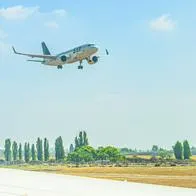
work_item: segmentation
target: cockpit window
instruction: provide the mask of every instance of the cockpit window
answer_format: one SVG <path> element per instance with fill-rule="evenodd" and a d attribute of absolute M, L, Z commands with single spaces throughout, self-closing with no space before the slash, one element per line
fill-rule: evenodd
<path fill-rule="evenodd" d="M 88 46 L 94 46 L 94 44 L 88 44 Z"/>

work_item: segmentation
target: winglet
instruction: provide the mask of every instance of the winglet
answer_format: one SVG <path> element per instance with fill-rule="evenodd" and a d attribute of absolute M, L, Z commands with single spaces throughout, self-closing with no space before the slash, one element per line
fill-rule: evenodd
<path fill-rule="evenodd" d="M 12 45 L 12 48 L 15 54 L 17 54 L 17 53 L 14 47 Z"/>
<path fill-rule="evenodd" d="M 106 51 L 106 55 L 109 55 L 109 53 L 107 49 L 105 49 Z"/>

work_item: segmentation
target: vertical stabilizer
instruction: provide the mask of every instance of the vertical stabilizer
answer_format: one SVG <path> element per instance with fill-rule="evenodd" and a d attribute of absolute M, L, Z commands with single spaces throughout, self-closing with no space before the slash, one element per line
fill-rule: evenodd
<path fill-rule="evenodd" d="M 51 55 L 50 52 L 47 47 L 45 43 L 46 42 L 42 42 L 41 44 L 42 46 L 43 54 L 46 55 Z"/>

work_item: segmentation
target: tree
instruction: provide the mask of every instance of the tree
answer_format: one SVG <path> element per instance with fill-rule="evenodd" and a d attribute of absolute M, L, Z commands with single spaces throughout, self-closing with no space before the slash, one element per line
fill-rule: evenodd
<path fill-rule="evenodd" d="M 20 142 L 19 147 L 19 160 L 22 161 L 22 144 Z"/>
<path fill-rule="evenodd" d="M 37 158 L 39 161 L 43 161 L 43 149 L 42 140 L 38 137 L 36 144 L 37 154 Z"/>
<path fill-rule="evenodd" d="M 16 141 L 14 141 L 12 145 L 12 148 L 13 160 L 16 161 L 18 157 L 18 146 Z"/>
<path fill-rule="evenodd" d="M 81 147 L 85 144 L 83 143 L 84 141 L 83 136 L 83 132 L 81 130 L 79 133 L 79 140 L 78 138 L 79 142 L 79 147 Z"/>
<path fill-rule="evenodd" d="M 74 151 L 74 147 L 73 144 L 71 144 L 69 149 L 69 153 L 72 153 Z"/>
<path fill-rule="evenodd" d="M 160 148 L 158 152 L 158 154 L 162 160 L 165 159 L 169 159 L 169 161 L 172 157 L 173 153 L 172 152 L 162 148 Z"/>
<path fill-rule="evenodd" d="M 76 150 L 79 146 L 79 142 L 77 136 L 75 138 L 75 148 Z"/>
<path fill-rule="evenodd" d="M 84 139 L 83 144 L 84 146 L 88 146 L 89 144 L 87 134 L 84 130 L 83 135 L 83 141 Z"/>
<path fill-rule="evenodd" d="M 184 155 L 184 159 L 190 159 L 191 155 L 191 152 L 189 144 L 187 140 L 186 139 L 183 143 L 183 149 Z"/>
<path fill-rule="evenodd" d="M 153 145 L 152 148 L 152 154 L 153 156 L 157 156 L 158 152 L 159 149 L 157 145 Z"/>
<path fill-rule="evenodd" d="M 96 152 L 97 156 L 97 158 L 96 156 L 97 160 L 109 160 L 109 156 L 106 152 L 104 147 L 99 147 L 97 150 L 97 154 Z"/>
<path fill-rule="evenodd" d="M 96 157 L 96 151 L 93 147 L 89 146 L 83 146 L 81 147 L 76 149 L 74 152 L 70 153 L 69 154 L 67 158 L 67 160 L 75 163 L 83 162 L 87 162 L 94 161 Z"/>
<path fill-rule="evenodd" d="M 68 154 L 67 160 L 69 161 L 77 164 L 80 163 L 81 159 L 80 154 L 78 152 L 74 151 L 74 152 Z"/>
<path fill-rule="evenodd" d="M 106 146 L 108 147 L 102 147 L 97 150 L 97 159 L 100 160 L 110 160 L 111 162 L 115 162 L 119 160 L 121 160 L 122 156 L 121 157 L 120 152 L 117 148 L 110 146 Z"/>
<path fill-rule="evenodd" d="M 30 147 L 29 143 L 25 142 L 24 151 L 24 158 L 26 163 L 28 163 L 30 160 Z"/>
<path fill-rule="evenodd" d="M 36 145 L 32 144 L 31 149 L 31 153 L 32 161 L 35 161 L 36 159 L 36 153 L 35 146 Z"/>
<path fill-rule="evenodd" d="M 11 161 L 11 140 L 10 139 L 6 139 L 5 142 L 5 146 L 4 144 L 5 149 L 4 152 L 6 162 L 7 161 Z"/>
<path fill-rule="evenodd" d="M 62 137 L 61 136 L 57 138 L 55 142 L 55 156 L 56 160 L 63 160 L 65 157 L 65 153 L 63 143 Z"/>
<path fill-rule="evenodd" d="M 183 156 L 183 148 L 181 142 L 177 141 L 174 147 L 173 147 L 175 158 L 179 160 L 182 160 Z"/>
<path fill-rule="evenodd" d="M 84 130 L 83 132 L 81 131 L 80 130 L 78 138 L 76 135 L 75 140 L 75 149 L 79 148 L 83 146 L 88 146 L 89 144 L 87 134 Z"/>
<path fill-rule="evenodd" d="M 173 153 L 172 151 L 161 148 L 160 148 L 158 152 L 158 156 L 159 155 L 161 159 L 167 159 L 168 160 L 172 159 Z"/>
<path fill-rule="evenodd" d="M 78 148 L 76 152 L 80 155 L 81 161 L 88 162 L 95 160 L 96 156 L 96 152 L 94 148 L 90 146 L 83 146 L 79 148 Z"/>
<path fill-rule="evenodd" d="M 47 139 L 48 138 L 44 138 L 44 161 L 48 161 L 49 159 L 49 143 Z"/>

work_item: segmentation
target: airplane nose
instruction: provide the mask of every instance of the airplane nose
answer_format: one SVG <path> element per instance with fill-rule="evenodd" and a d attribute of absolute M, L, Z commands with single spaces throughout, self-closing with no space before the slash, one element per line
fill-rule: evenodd
<path fill-rule="evenodd" d="M 94 52 L 96 53 L 98 51 L 98 47 L 93 47 Z"/>

